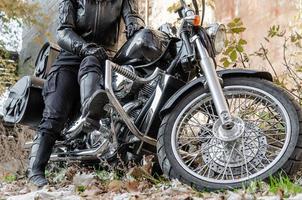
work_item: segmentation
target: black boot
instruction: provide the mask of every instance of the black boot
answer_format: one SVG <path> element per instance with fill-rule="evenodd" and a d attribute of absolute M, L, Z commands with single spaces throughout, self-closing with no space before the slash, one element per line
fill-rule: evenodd
<path fill-rule="evenodd" d="M 54 146 L 56 139 L 49 134 L 38 133 L 33 142 L 33 147 L 32 145 L 31 153 L 29 159 L 29 181 L 33 184 L 38 187 L 43 187 L 43 186 L 48 184 L 48 182 L 45 177 L 45 169 L 51 154 L 53 146 Z"/>
<path fill-rule="evenodd" d="M 83 76 L 80 81 L 80 85 L 82 109 L 82 116 L 92 120 L 95 121 L 99 121 L 104 115 L 105 114 L 103 109 L 104 107 L 108 102 L 108 98 L 104 90 L 102 89 L 101 84 L 102 77 L 99 74 L 91 72 Z"/>

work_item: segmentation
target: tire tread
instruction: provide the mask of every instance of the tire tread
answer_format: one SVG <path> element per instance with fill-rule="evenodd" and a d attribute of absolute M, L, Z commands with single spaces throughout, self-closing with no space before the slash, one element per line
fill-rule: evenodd
<path fill-rule="evenodd" d="M 167 178 L 173 179 L 177 179 L 184 183 L 189 185 L 198 190 L 201 190 L 205 188 L 210 188 L 206 185 L 202 185 L 195 181 L 187 178 L 179 173 L 177 173 L 171 163 L 167 157 L 167 153 L 165 143 L 165 134 L 167 131 L 169 124 L 169 119 L 173 112 L 167 114 L 163 119 L 162 123 L 159 129 L 157 140 L 158 138 L 157 153 L 159 162 L 164 174 L 170 176 Z M 286 162 L 281 168 L 289 175 L 292 175 L 302 168 L 302 114 L 300 106 L 296 103 L 295 99 L 292 95 L 282 88 L 278 87 L 282 95 L 286 97 L 294 106 L 295 110 L 298 115 L 299 126 L 299 130 L 298 143 L 295 147 L 294 152 Z M 268 83 L 268 81 L 263 79 L 258 78 L 256 81 L 264 82 Z M 188 97 L 191 94 L 188 94 L 184 99 Z M 225 186 L 230 188 L 233 186 Z M 235 79 L 240 79 L 238 78 L 232 78 Z M 214 189 L 219 189 L 218 187 Z"/>

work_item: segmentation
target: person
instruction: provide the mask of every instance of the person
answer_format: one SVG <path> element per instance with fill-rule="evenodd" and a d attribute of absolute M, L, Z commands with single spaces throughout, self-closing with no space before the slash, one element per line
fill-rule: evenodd
<path fill-rule="evenodd" d="M 34 139 L 29 159 L 29 182 L 39 187 L 49 184 L 48 183 L 44 173 L 54 145 L 69 118 L 76 103 L 80 101 L 82 106 L 82 115 L 89 119 L 96 120 L 100 117 L 102 109 L 100 105 L 106 103 L 106 96 L 103 89 L 104 73 L 104 68 L 105 62 L 116 49 L 120 30 L 121 18 L 124 22 L 126 27 L 126 35 L 129 40 L 135 33 L 144 27 L 144 22 L 138 13 L 138 8 L 136 0 L 61 0 L 59 7 L 59 26 L 57 32 L 58 43 L 62 50 L 53 65 L 49 73 L 42 92 L 45 104 L 42 121 L 41 121 Z"/>

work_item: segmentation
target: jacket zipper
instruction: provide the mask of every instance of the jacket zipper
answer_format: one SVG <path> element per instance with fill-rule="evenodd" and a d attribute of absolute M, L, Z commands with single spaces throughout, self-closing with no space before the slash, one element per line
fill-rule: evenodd
<path fill-rule="evenodd" d="M 94 41 L 92 42 L 95 42 L 98 34 L 97 35 L 98 30 L 97 32 L 98 29 L 97 28 L 99 20 L 99 16 L 100 2 L 102 0 L 96 0 L 96 5 L 97 3 L 96 7 L 97 5 L 96 12 L 96 16 L 94 30 Z"/>

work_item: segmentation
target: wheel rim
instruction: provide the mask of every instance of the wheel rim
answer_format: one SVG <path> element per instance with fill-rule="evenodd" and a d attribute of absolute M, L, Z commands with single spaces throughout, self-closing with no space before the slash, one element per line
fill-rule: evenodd
<path fill-rule="evenodd" d="M 212 130 L 214 124 L 218 117 L 215 113 L 212 99 L 209 93 L 204 94 L 196 98 L 187 105 L 178 116 L 173 127 L 171 141 L 172 149 L 178 163 L 189 173 L 199 179 L 209 182 L 221 184 L 239 183 L 247 181 L 255 178 L 270 170 L 282 157 L 286 151 L 289 145 L 291 136 L 291 128 L 289 116 L 285 108 L 280 101 L 270 94 L 257 88 L 246 86 L 230 86 L 224 88 L 224 93 L 230 108 L 231 114 L 242 118 L 245 123 L 245 130 L 243 135 L 235 141 L 231 142 L 224 142 L 214 137 Z"/>

